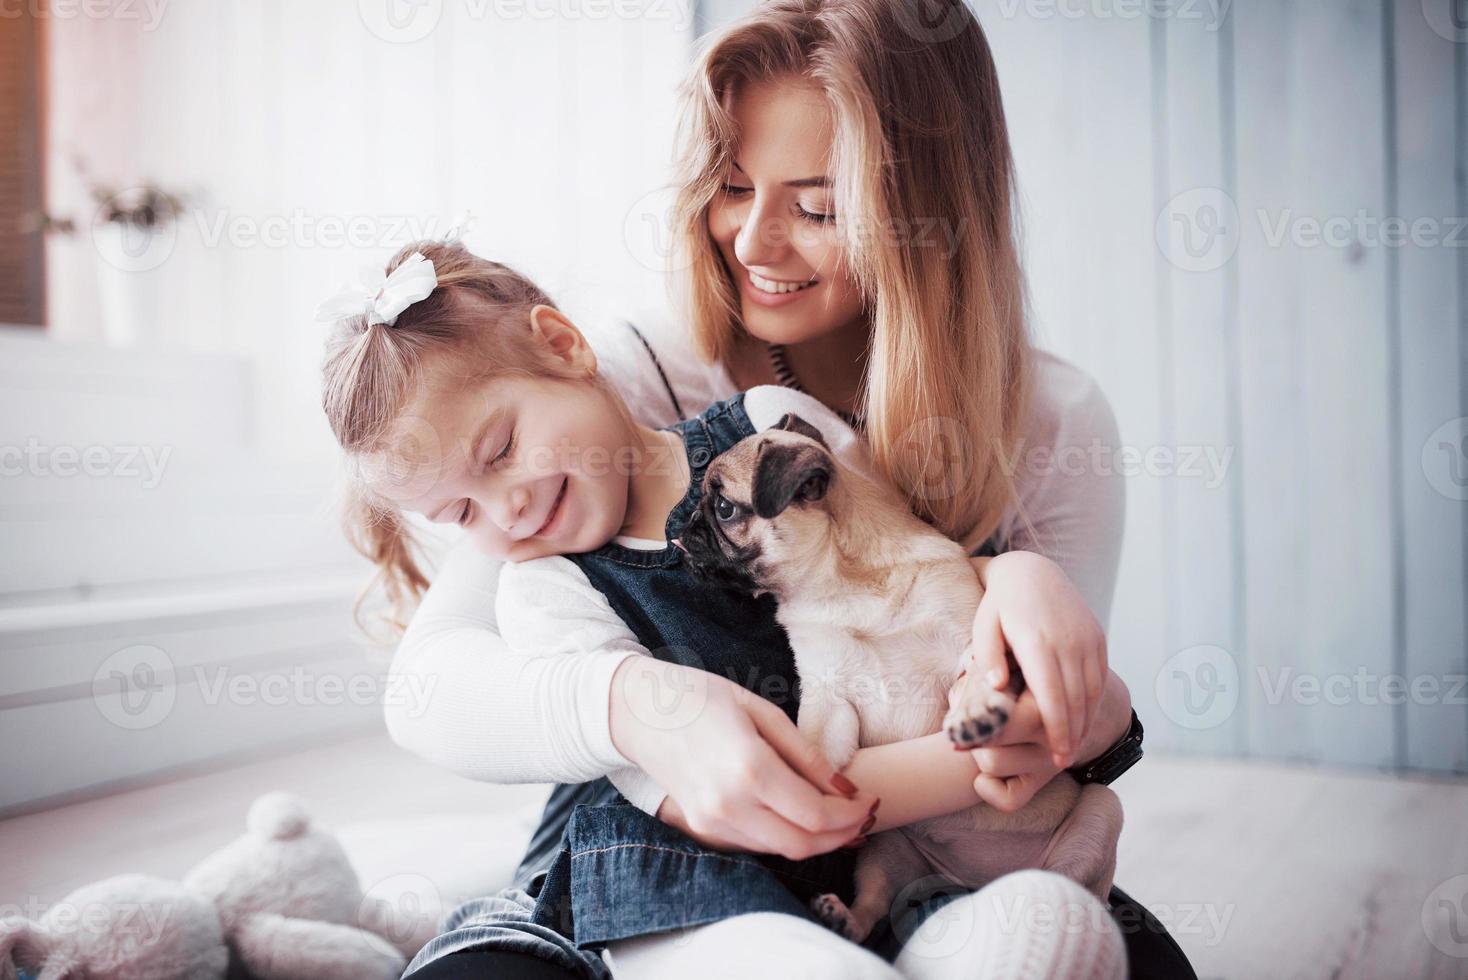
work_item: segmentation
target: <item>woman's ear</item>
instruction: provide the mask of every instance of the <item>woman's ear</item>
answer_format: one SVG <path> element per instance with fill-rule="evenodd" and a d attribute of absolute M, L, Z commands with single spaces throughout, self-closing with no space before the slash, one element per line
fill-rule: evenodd
<path fill-rule="evenodd" d="M 556 356 L 572 367 L 580 369 L 589 376 L 595 374 L 597 363 L 595 354 L 582 333 L 562 312 L 544 304 L 538 304 L 532 308 L 530 315 L 531 330 L 548 348 Z"/>

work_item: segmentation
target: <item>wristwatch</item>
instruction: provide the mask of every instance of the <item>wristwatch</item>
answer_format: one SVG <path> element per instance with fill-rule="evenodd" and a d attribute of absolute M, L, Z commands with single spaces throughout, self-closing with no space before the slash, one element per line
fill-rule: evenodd
<path fill-rule="evenodd" d="M 1081 784 L 1092 783 L 1109 784 L 1135 764 L 1142 756 L 1143 727 L 1134 709 L 1132 709 L 1130 728 L 1106 753 L 1084 765 L 1072 767 L 1066 770 Z"/>

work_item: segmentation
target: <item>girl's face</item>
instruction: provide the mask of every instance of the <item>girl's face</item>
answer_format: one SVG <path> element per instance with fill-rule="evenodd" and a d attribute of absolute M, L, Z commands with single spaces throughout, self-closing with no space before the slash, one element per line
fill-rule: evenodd
<path fill-rule="evenodd" d="M 844 248 L 838 239 L 828 171 L 832 138 L 830 113 L 818 89 L 793 77 L 738 86 L 732 108 L 739 134 L 734 163 L 725 177 L 724 188 L 708 207 L 707 227 L 738 287 L 743 325 L 752 335 L 771 343 L 794 344 L 850 326 L 862 316 L 860 295 L 844 269 Z"/>
<path fill-rule="evenodd" d="M 609 396 L 589 382 L 507 376 L 479 382 L 463 379 L 452 356 L 440 355 L 426 359 L 422 379 L 395 424 L 394 451 L 378 456 L 367 477 L 376 491 L 435 523 L 460 524 L 480 549 L 497 560 L 520 561 L 551 555 L 586 552 L 602 546 L 619 531 L 627 514 L 635 434 Z M 536 323 L 545 323 L 553 350 L 575 366 L 595 371 L 595 357 L 570 322 L 549 307 L 537 307 Z"/>

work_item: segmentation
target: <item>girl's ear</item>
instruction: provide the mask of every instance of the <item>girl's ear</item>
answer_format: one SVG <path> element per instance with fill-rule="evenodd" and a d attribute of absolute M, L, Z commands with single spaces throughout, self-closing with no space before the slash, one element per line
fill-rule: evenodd
<path fill-rule="evenodd" d="M 538 304 L 532 308 L 530 315 L 531 330 L 548 348 L 555 355 L 569 365 L 590 375 L 595 373 L 597 363 L 595 354 L 581 332 L 563 313 L 547 305 Z"/>

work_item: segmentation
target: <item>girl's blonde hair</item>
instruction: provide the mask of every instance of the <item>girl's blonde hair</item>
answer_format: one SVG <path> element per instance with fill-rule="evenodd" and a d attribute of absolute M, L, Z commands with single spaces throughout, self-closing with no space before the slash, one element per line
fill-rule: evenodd
<path fill-rule="evenodd" d="M 528 278 L 505 265 L 475 256 L 460 243 L 429 240 L 404 245 L 385 266 L 389 274 L 416 251 L 433 263 L 437 284 L 430 295 L 404 309 L 393 325 L 369 324 L 365 314 L 338 321 L 328 335 L 323 373 L 323 408 L 338 443 L 353 458 L 392 451 L 396 421 L 422 376 L 428 355 L 450 354 L 452 376 L 470 384 L 512 375 L 586 382 L 587 377 L 564 363 L 531 335 L 530 313 L 537 304 L 556 308 L 550 297 Z M 362 601 L 379 584 L 390 602 L 389 626 L 400 631 L 428 584 L 418 548 L 398 508 L 358 477 L 348 486 L 344 525 L 353 547 L 377 566 L 377 574 L 357 602 L 357 617 L 362 623 Z M 598 375 L 589 382 L 607 387 Z"/>
<path fill-rule="evenodd" d="M 869 365 L 857 408 L 863 417 L 875 464 L 906 496 L 915 513 L 972 550 L 992 534 L 1017 494 L 1007 461 L 1021 434 L 1029 396 L 1029 343 L 1013 196 L 1013 165 L 995 65 L 985 36 L 962 0 L 923 3 L 900 0 L 767 0 L 707 43 L 685 88 L 674 232 L 685 277 L 682 298 L 700 354 L 727 364 L 742 333 L 737 288 L 707 227 L 707 214 L 731 166 L 737 134 L 731 108 L 737 85 L 795 76 L 820 88 L 830 109 L 834 128 L 831 176 L 848 269 L 861 292 L 872 326 Z"/>

